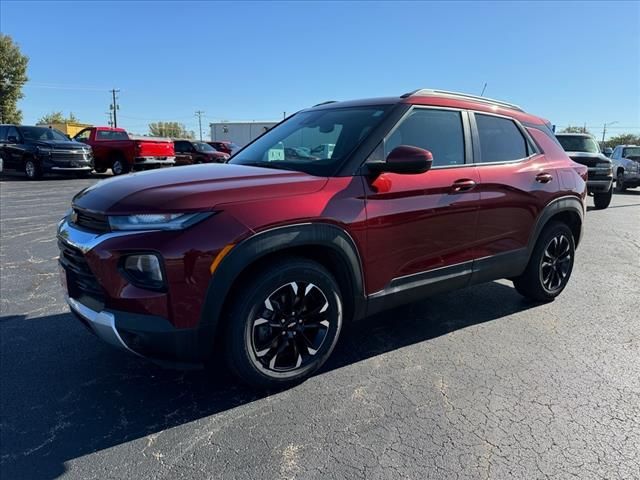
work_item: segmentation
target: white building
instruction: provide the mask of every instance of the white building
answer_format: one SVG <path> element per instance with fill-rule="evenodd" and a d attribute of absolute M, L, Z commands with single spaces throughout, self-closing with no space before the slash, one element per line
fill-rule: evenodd
<path fill-rule="evenodd" d="M 236 143 L 239 147 L 243 147 L 251 141 L 258 137 L 278 123 L 279 122 L 254 122 L 220 122 L 210 123 L 211 135 L 211 141 L 228 141 Z"/>

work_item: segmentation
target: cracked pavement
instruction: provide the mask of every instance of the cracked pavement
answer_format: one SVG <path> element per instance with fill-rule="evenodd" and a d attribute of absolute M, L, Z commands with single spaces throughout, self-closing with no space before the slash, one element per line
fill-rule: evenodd
<path fill-rule="evenodd" d="M 0 177 L 0 361 L 0 477 L 4 479 L 181 479 L 228 479 L 263 478 L 292 479 L 524 479 L 639 479 L 640 471 L 640 188 L 615 196 L 609 210 L 587 212 L 584 240 L 577 253 L 572 279 L 563 294 L 552 304 L 536 305 L 523 300 L 506 280 L 439 295 L 347 327 L 327 367 L 303 384 L 283 392 L 255 393 L 236 385 L 224 372 L 168 370 L 113 349 L 90 334 L 67 311 L 57 277 L 55 227 L 75 192 L 97 180 L 51 179 L 30 183 L 17 176 Z"/>

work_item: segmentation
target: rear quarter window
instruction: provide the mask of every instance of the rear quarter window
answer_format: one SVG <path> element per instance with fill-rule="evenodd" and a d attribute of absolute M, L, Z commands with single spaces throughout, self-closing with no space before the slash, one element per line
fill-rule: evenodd
<path fill-rule="evenodd" d="M 486 163 L 512 161 L 526 158 L 530 149 L 527 141 L 518 127 L 513 121 L 505 118 L 475 113 L 475 117 L 478 133 L 481 154 L 480 163 Z"/>

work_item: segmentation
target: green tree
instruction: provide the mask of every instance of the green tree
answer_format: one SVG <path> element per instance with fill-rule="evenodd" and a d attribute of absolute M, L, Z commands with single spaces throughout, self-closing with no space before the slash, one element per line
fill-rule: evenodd
<path fill-rule="evenodd" d="M 194 131 L 186 131 L 185 125 L 177 122 L 155 122 L 149 124 L 149 129 L 150 135 L 155 136 L 177 138 L 194 139 Z"/>
<path fill-rule="evenodd" d="M 585 127 L 581 127 L 573 126 L 570 125 L 560 130 L 560 133 L 586 133 L 590 134 L 590 133 Z"/>
<path fill-rule="evenodd" d="M 0 33 L 0 123 L 21 123 L 22 119 L 22 113 L 17 107 L 17 102 L 23 97 L 22 88 L 28 79 L 26 73 L 28 61 L 28 57 L 22 55 L 18 46 L 13 41 L 10 36 Z"/>
<path fill-rule="evenodd" d="M 39 124 L 48 124 L 46 125 L 61 123 L 79 123 L 79 121 L 75 115 L 71 111 L 68 117 L 64 117 L 63 112 L 57 111 L 59 112 L 52 112 L 48 114 L 41 117 L 38 121 Z"/>
<path fill-rule="evenodd" d="M 611 137 L 604 142 L 603 146 L 613 148 L 618 145 L 640 145 L 640 135 L 636 134 L 628 133 L 624 133 Z"/>

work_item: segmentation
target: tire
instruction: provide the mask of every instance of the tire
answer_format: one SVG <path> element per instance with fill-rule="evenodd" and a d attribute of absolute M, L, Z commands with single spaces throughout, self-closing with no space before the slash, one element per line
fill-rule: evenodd
<path fill-rule="evenodd" d="M 241 291 L 234 298 L 225 320 L 225 356 L 228 367 L 239 379 L 251 387 L 260 389 L 286 387 L 302 381 L 323 365 L 334 349 L 342 327 L 342 300 L 338 285 L 329 272 L 318 263 L 302 258 L 290 257 L 283 261 L 270 264 L 243 286 Z"/>
<path fill-rule="evenodd" d="M 96 173 L 101 174 L 105 173 L 107 169 L 105 168 L 94 168 L 94 170 Z"/>
<path fill-rule="evenodd" d="M 41 164 L 32 158 L 27 158 L 24 164 L 24 172 L 26 176 L 29 180 L 37 180 L 41 178 L 43 174 Z"/>
<path fill-rule="evenodd" d="M 616 184 L 615 189 L 617 193 L 620 193 L 625 191 L 626 190 L 626 186 L 624 184 L 624 173 L 625 172 L 621 171 L 617 174 L 616 180 Z"/>
<path fill-rule="evenodd" d="M 594 204 L 596 209 L 606 209 L 610 205 L 613 193 L 613 185 L 607 192 L 603 193 L 594 193 Z"/>
<path fill-rule="evenodd" d="M 118 157 L 113 160 L 112 165 L 112 172 L 115 176 L 129 173 L 130 169 L 130 165 L 121 157 Z"/>
<path fill-rule="evenodd" d="M 554 300 L 565 288 L 569 280 L 573 268 L 575 253 L 575 242 L 571 230 L 566 224 L 558 222 L 552 222 L 544 228 L 537 241 L 528 264 L 523 274 L 513 280 L 516 290 L 526 298 L 539 302 L 549 302 Z"/>

